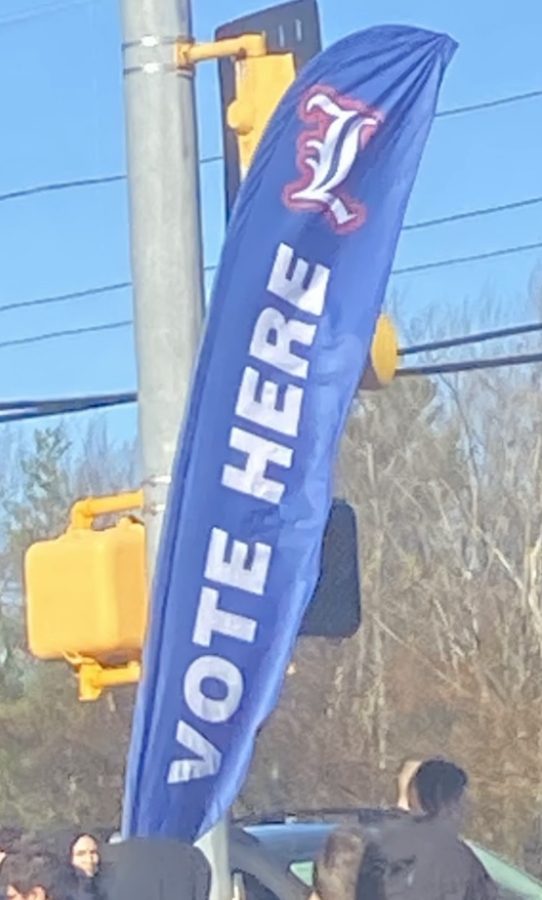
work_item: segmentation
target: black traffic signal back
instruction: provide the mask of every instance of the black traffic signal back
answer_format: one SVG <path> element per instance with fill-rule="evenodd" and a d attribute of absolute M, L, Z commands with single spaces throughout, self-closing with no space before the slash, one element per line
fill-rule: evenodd
<path fill-rule="evenodd" d="M 321 50 L 321 38 L 318 12 L 316 0 L 294 0 L 240 18 L 219 27 L 215 33 L 215 40 L 237 37 L 245 34 L 258 33 L 266 34 L 268 53 L 280 53 L 291 52 L 294 57 L 296 73 Z M 229 217 L 241 181 L 239 152 L 236 135 L 227 123 L 227 110 L 235 98 L 235 64 L 231 58 L 218 60 L 220 81 L 225 172 L 226 210 Z"/>
<path fill-rule="evenodd" d="M 358 540 L 356 518 L 353 508 L 346 501 L 337 499 L 333 502 L 323 542 L 321 565 L 321 575 L 313 598 L 306 612 L 300 631 L 300 636 L 319 636 L 331 638 L 351 637 L 358 629 L 361 623 L 361 596 L 358 561 Z"/>

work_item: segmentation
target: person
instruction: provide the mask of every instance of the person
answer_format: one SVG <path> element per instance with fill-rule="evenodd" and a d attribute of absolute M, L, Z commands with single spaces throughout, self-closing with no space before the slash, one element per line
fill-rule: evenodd
<path fill-rule="evenodd" d="M 408 758 L 403 761 L 397 777 L 397 785 L 398 791 L 397 795 L 396 808 L 401 811 L 408 812 L 419 811 L 419 804 L 415 788 L 414 777 L 422 764 L 423 760 L 414 758 Z"/>
<path fill-rule="evenodd" d="M 173 839 L 157 838 L 133 838 L 115 845 L 112 863 L 107 875 L 106 884 L 106 896 L 112 900 L 160 900 L 177 897 L 181 885 L 183 900 L 208 900 L 211 886 L 211 870 L 207 859 L 199 848 Z"/>
<path fill-rule="evenodd" d="M 59 887 L 60 865 L 59 860 L 30 844 L 9 854 L 2 868 L 1 879 L 5 894 L 6 900 L 65 900 Z"/>
<path fill-rule="evenodd" d="M 362 833 L 358 829 L 342 827 L 333 831 L 328 838 L 321 856 L 316 862 L 313 882 L 314 888 L 312 896 L 313 900 L 355 900 L 357 879 L 364 849 L 364 843 Z"/>
<path fill-rule="evenodd" d="M 94 836 L 88 833 L 81 833 L 70 841 L 68 855 L 68 865 L 64 868 L 62 881 L 63 885 L 63 892 L 67 900 L 100 900 L 104 897 L 104 891 L 100 869 L 101 857 L 98 841 Z"/>
<path fill-rule="evenodd" d="M 0 868 L 6 859 L 16 848 L 23 836 L 23 832 L 21 828 L 10 826 L 0 827 Z"/>
<path fill-rule="evenodd" d="M 100 856 L 98 842 L 95 837 L 89 834 L 81 834 L 74 841 L 70 849 L 70 863 L 77 873 L 81 873 L 88 879 L 93 879 L 98 873 L 100 862 Z"/>
<path fill-rule="evenodd" d="M 403 817 L 399 821 L 387 823 L 365 852 L 360 869 L 357 887 L 357 900 L 388 900 L 393 897 L 403 900 L 497 900 L 497 890 L 483 866 L 459 836 L 468 781 L 466 773 L 453 763 L 438 758 L 422 763 L 414 777 L 414 786 L 422 813 Z"/>

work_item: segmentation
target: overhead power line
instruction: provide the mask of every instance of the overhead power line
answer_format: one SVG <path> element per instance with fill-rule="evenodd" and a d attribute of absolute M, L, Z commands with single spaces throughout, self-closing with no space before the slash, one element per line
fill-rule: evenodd
<path fill-rule="evenodd" d="M 396 275 L 400 275 L 432 269 L 474 262 L 487 259 L 529 251 L 542 248 L 542 241 L 538 241 L 530 244 L 519 245 L 466 256 L 455 257 L 393 269 L 391 274 Z"/>
<path fill-rule="evenodd" d="M 400 275 L 468 263 L 529 251 L 542 248 L 542 241 L 529 244 L 519 245 L 471 255 L 458 257 L 453 257 L 392 269 L 391 275 Z M 213 271 L 219 267 L 215 265 L 206 267 L 206 271 Z"/>
<path fill-rule="evenodd" d="M 131 404 L 137 402 L 137 392 L 127 392 L 120 394 L 116 394 L 62 399 L 50 401 L 11 401 L 4 403 L 0 402 L 0 424 L 94 410 Z M 442 374 L 447 374 L 542 363 L 542 352 L 536 353 L 479 360 L 467 360 L 430 366 L 410 367 L 398 370 L 397 377 L 432 376 Z"/>
<path fill-rule="evenodd" d="M 502 97 L 469 105 L 465 105 L 436 112 L 435 118 L 440 118 L 480 111 L 501 106 L 534 99 L 542 96 L 542 89 L 535 89 L 531 91 Z"/>
<path fill-rule="evenodd" d="M 470 256 L 445 259 L 392 270 L 392 274 L 397 275 L 460 264 L 542 248 L 542 241 L 531 244 L 496 250 Z M 130 327 L 133 323 L 131 319 L 116 322 L 52 332 L 0 342 L 0 350 L 11 347 L 18 346 L 60 338 Z M 122 282 L 116 284 L 89 289 L 71 294 L 45 298 L 37 298 L 33 300 L 23 301 L 21 305 L 27 306 L 47 303 L 58 302 L 75 297 L 79 298 L 131 286 L 131 282 Z M 0 308 L 0 312 L 8 308 L 17 308 L 19 304 L 15 303 Z M 204 271 L 209 272 L 216 270 L 216 266 L 206 266 Z M 402 353 L 409 352 L 407 347 Z"/>
<path fill-rule="evenodd" d="M 480 208 L 455 213 L 445 216 L 405 224 L 402 229 L 404 231 L 414 230 L 443 225 L 453 222 L 497 213 L 531 206 L 542 203 L 542 196 L 536 196 L 522 200 Z"/>
<path fill-rule="evenodd" d="M 41 297 L 0 305 L 0 314 L 18 309 L 59 303 L 122 290 L 132 286 L 132 281 L 123 281 L 62 294 Z M 542 247 L 542 242 L 535 243 L 500 249 L 464 257 L 451 258 L 424 263 L 392 270 L 392 274 L 399 275 L 428 269 L 467 263 L 494 257 L 528 251 Z M 542 196 L 488 208 L 464 212 L 437 219 L 424 221 L 405 226 L 403 230 L 413 230 L 480 215 L 542 203 Z M 210 273 L 216 270 L 217 265 L 209 265 L 204 268 L 205 272 Z"/>
<path fill-rule="evenodd" d="M 127 181 L 127 174 L 114 174 L 112 175 L 100 176 L 55 182 L 46 183 L 4 193 L 0 195 L 0 202 L 8 201 L 22 198 L 38 194 L 83 188 Z M 203 165 L 221 161 L 223 160 L 223 155 L 213 155 L 200 158 L 199 163 Z"/>
<path fill-rule="evenodd" d="M 399 349 L 399 355 L 404 356 L 461 346 L 514 336 L 518 336 L 542 331 L 542 323 L 537 322 L 497 329 L 461 336 L 413 345 Z"/>
<path fill-rule="evenodd" d="M 398 370 L 397 377 L 420 376 L 427 376 L 465 372 L 538 363 L 542 363 L 542 352 L 477 360 L 467 360 L 431 365 L 424 365 L 416 367 L 406 367 Z"/>
<path fill-rule="evenodd" d="M 493 258 L 530 251 L 542 248 L 542 241 L 533 242 L 533 243 L 498 249 L 471 255 L 456 257 L 451 257 L 440 260 L 433 261 L 392 269 L 391 275 L 400 275 L 428 270 L 438 268 L 470 263 L 487 259 Z M 216 270 L 217 265 L 207 267 L 206 271 L 211 271 Z"/>
<path fill-rule="evenodd" d="M 131 287 L 132 281 L 124 281 L 63 294 L 41 297 L 22 301 L 18 301 L 6 304 L 0 306 L 0 313 L 11 311 L 17 309 L 26 308 L 59 303 L 117 291 Z"/>
<path fill-rule="evenodd" d="M 59 2 L 29 8 L 15 14 L 0 17 L 0 27 L 17 24 L 45 15 L 71 10 L 78 7 L 90 4 L 94 0 L 59 0 Z"/>
<path fill-rule="evenodd" d="M 115 322 L 52 332 L 44 333 L 28 337 L 7 340 L 0 342 L 0 349 L 4 349 L 19 346 L 36 343 L 59 338 L 78 336 L 84 334 L 95 333 L 116 330 L 132 326 L 133 320 L 124 320 Z"/>
<path fill-rule="evenodd" d="M 19 309 L 39 306 L 59 303 L 74 300 L 78 300 L 93 296 L 114 292 L 133 287 L 132 281 L 123 281 L 84 289 L 79 291 L 70 292 L 63 294 L 34 298 L 22 301 L 15 301 L 11 303 L 0 305 L 0 314 Z M 211 266 L 206 266 L 203 271 L 212 271 L 217 267 Z"/>
<path fill-rule="evenodd" d="M 8 201 L 42 193 L 54 192 L 91 186 L 104 185 L 122 181 L 126 181 L 126 175 L 120 174 L 114 175 L 84 178 L 76 180 L 43 184 L 9 192 L 0 195 L 0 202 Z"/>
<path fill-rule="evenodd" d="M 12 401 L 5 403 L 0 402 L 0 423 L 18 422 L 36 418 L 41 418 L 79 412 L 89 411 L 111 407 L 116 407 L 133 403 L 137 401 L 137 395 L 134 391 L 115 394 L 84 397 L 68 398 L 44 401 Z"/>
<path fill-rule="evenodd" d="M 46 408 L 53 406 L 64 405 L 75 408 L 89 404 L 100 403 L 111 404 L 115 402 L 129 402 L 137 400 L 137 393 L 133 392 L 123 392 L 111 394 L 104 394 L 81 396 L 66 397 L 49 399 L 32 399 L 12 400 L 4 401 L 0 399 L 0 413 L 13 412 Z"/>
<path fill-rule="evenodd" d="M 83 178 L 78 180 L 48 183 L 0 194 L 0 202 L 21 198 L 35 194 L 100 185 L 126 180 L 126 174 L 118 174 L 98 177 Z M 481 111 L 492 108 L 530 100 L 542 97 L 542 89 L 535 89 L 528 92 L 520 93 L 474 104 L 461 106 L 439 111 L 435 114 L 435 118 L 441 118 Z M 224 161 L 223 154 L 214 154 L 200 158 L 199 163 L 203 165 Z M 408 228 L 427 227 L 422 224 L 418 225 L 406 226 Z M 509 207 L 503 205 L 503 209 Z M 435 221 L 429 224 L 437 224 Z M 493 211 L 489 208 L 487 212 Z M 481 210 L 480 214 L 486 212 Z"/>

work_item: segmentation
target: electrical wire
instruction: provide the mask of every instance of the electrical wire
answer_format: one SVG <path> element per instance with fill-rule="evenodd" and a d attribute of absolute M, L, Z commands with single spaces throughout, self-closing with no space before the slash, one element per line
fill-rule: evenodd
<path fill-rule="evenodd" d="M 132 281 L 123 281 L 91 288 L 87 288 L 79 291 L 69 292 L 65 294 L 34 298 L 22 301 L 15 301 L 8 304 L 0 305 L 0 314 L 11 311 L 26 308 L 59 303 L 117 291 L 133 287 Z M 217 266 L 205 266 L 203 272 L 213 271 Z"/>
<path fill-rule="evenodd" d="M 126 180 L 126 174 L 105 176 L 44 184 L 0 194 L 0 202 L 16 199 L 35 194 L 109 183 Z M 534 89 L 532 91 L 516 94 L 474 104 L 462 106 L 440 111 L 435 114 L 435 118 L 441 118 L 479 111 L 523 101 L 534 99 L 542 96 L 542 89 Z M 200 158 L 199 163 L 203 165 L 223 161 L 223 154 L 215 154 Z M 423 224 L 406 225 L 406 229 L 418 227 L 428 227 Z M 513 208 L 505 205 L 494 210 Z M 485 214 L 486 211 L 482 211 L 478 214 Z M 439 224 L 432 221 L 428 224 Z M 489 208 L 487 212 L 494 211 Z M 443 221 L 448 221 L 447 216 Z M 465 215 L 457 217 L 468 217 Z M 81 0 L 82 3 L 88 0 Z"/>
<path fill-rule="evenodd" d="M 542 241 L 534 242 L 533 243 L 504 248 L 466 256 L 449 258 L 392 269 L 390 274 L 396 276 L 433 269 L 474 262 L 533 250 L 542 248 Z M 206 267 L 206 271 L 210 272 L 215 270 L 219 267 L 216 265 Z"/>
<path fill-rule="evenodd" d="M 13 411 L 32 410 L 42 408 L 47 408 L 51 406 L 66 405 L 74 408 L 85 405 L 88 403 L 96 403 L 129 402 L 137 400 L 137 394 L 134 392 L 119 392 L 121 393 L 68 397 L 49 399 L 14 400 L 4 401 L 0 400 L 0 413 Z"/>
<path fill-rule="evenodd" d="M 0 306 L 0 313 L 11 311 L 17 309 L 27 308 L 52 304 L 99 295 L 106 293 L 113 292 L 128 288 L 132 286 L 132 282 L 127 281 L 100 286 L 63 294 L 43 297 L 22 301 L 18 301 Z"/>
<path fill-rule="evenodd" d="M 125 320 L 110 323 L 45 333 L 23 338 L 12 339 L 0 342 L 0 349 L 4 349 L 19 346 L 26 345 L 59 338 L 76 336 L 85 334 L 109 331 L 129 327 L 133 325 L 133 320 Z"/>
<path fill-rule="evenodd" d="M 90 177 L 66 181 L 46 183 L 4 193 L 0 195 L 0 202 L 4 202 L 38 194 L 96 186 L 127 181 L 127 174 L 115 174 L 113 175 Z M 200 158 L 199 163 L 204 165 L 224 160 L 222 155 L 213 155 Z"/>
<path fill-rule="evenodd" d="M 400 275 L 448 266 L 468 263 L 542 248 L 542 242 L 531 243 L 482 253 L 407 266 L 392 270 L 392 274 Z M 404 231 L 431 227 L 451 222 L 528 206 L 542 202 L 542 197 L 533 197 L 522 200 L 458 213 L 405 225 Z M 64 294 L 30 299 L 0 306 L 0 313 L 17 309 L 52 304 L 120 290 L 131 286 L 131 282 L 126 281 Z M 0 195 L 0 202 L 39 193 L 123 181 L 127 176 L 121 174 L 50 184 L 40 185 Z M 124 321 L 82 328 L 67 330 L 0 342 L 0 349 L 53 339 L 127 327 L 132 322 Z M 472 112 L 542 96 L 542 89 L 438 112 L 436 116 L 440 117 Z M 201 164 L 221 161 L 223 157 L 219 154 L 200 159 Z M 204 267 L 206 274 L 216 270 L 216 264 Z M 415 352 L 407 348 L 403 352 Z"/>
<path fill-rule="evenodd" d="M 102 395 L 87 397 L 70 398 L 51 401 L 16 401 L 0 402 L 0 424 L 88 411 L 131 404 L 137 402 L 137 395 L 134 391 L 120 394 Z M 522 365 L 542 363 L 542 352 L 537 353 L 476 360 L 466 360 L 445 364 L 403 368 L 396 373 L 397 377 L 431 376 Z"/>
<path fill-rule="evenodd" d="M 542 89 L 534 89 L 534 90 L 526 92 L 494 99 L 489 101 L 480 102 L 476 104 L 462 106 L 435 112 L 435 118 L 440 118 L 480 111 L 489 109 L 513 103 L 520 102 L 542 97 Z"/>
<path fill-rule="evenodd" d="M 392 270 L 392 274 L 397 275 L 460 264 L 542 248 L 542 241 L 536 243 L 497 250 L 465 257 L 451 258 Z M 59 338 L 112 330 L 127 327 L 133 324 L 132 320 L 124 320 L 107 324 L 70 329 L 0 342 L 0 350 L 11 347 L 18 346 Z M 122 287 L 130 287 L 132 282 L 123 282 L 112 285 L 107 285 L 65 295 L 29 300 L 0 307 L 0 313 L 8 309 L 18 308 L 20 305 L 31 306 L 63 301 L 75 297 L 81 298 L 98 293 L 103 293 L 109 290 L 118 290 Z M 217 266 L 206 266 L 204 272 L 210 272 L 216 270 Z M 412 351 L 405 347 L 403 354 L 422 351 Z M 475 341 L 465 340 L 465 344 Z"/>
<path fill-rule="evenodd" d="M 23 189 L 0 194 L 0 202 L 3 202 L 42 193 L 53 192 L 90 186 L 104 185 L 127 180 L 127 176 L 122 174 L 115 175 L 92 177 L 76 180 L 44 184 L 38 185 Z"/>
<path fill-rule="evenodd" d="M 540 332 L 542 331 L 542 323 L 538 322 L 492 330 L 458 337 L 445 339 L 413 345 L 399 349 L 399 355 L 404 356 L 467 345 L 468 344 L 481 343 L 492 340 L 508 337 Z"/>
<path fill-rule="evenodd" d="M 396 372 L 397 377 L 422 376 L 427 376 L 465 372 L 538 363 L 542 363 L 542 352 L 477 360 L 467 360 L 431 365 L 425 365 L 414 367 L 407 367 L 400 369 Z"/>
<path fill-rule="evenodd" d="M 46 15 L 71 10 L 81 6 L 85 6 L 95 2 L 95 0 L 65 0 L 58 0 L 58 2 L 54 2 L 50 4 L 45 4 L 41 6 L 29 8 L 13 15 L 9 15 L 0 17 L 0 27 L 16 24 Z"/>
<path fill-rule="evenodd" d="M 126 393 L 64 399 L 52 401 L 35 401 L 27 406 L 27 400 L 18 405 L 14 402 L 4 403 L 0 402 L 0 424 L 24 421 L 31 419 L 62 415 L 70 413 L 83 412 L 131 404 L 137 402 L 137 394 L 133 392 Z"/>
<path fill-rule="evenodd" d="M 137 401 L 137 393 L 132 391 L 114 394 L 97 395 L 84 397 L 72 397 L 50 400 L 24 400 L 0 401 L 0 422 L 13 421 L 20 421 L 24 419 L 96 409 L 133 403 Z M 516 355 L 487 359 L 469 360 L 402 368 L 397 373 L 398 377 L 444 374 L 529 364 L 542 362 L 542 351 L 537 353 Z M 538 322 L 514 326 L 405 347 L 399 350 L 400 356 L 442 349 L 542 331 L 542 323 Z M 122 327 L 132 324 L 129 322 L 121 322 L 97 327 L 101 329 L 113 327 Z M 78 329 L 77 333 L 85 332 L 89 329 Z"/>
<path fill-rule="evenodd" d="M 449 215 L 412 223 L 408 223 L 403 226 L 402 231 L 408 231 L 443 225 L 449 223 L 487 215 L 526 207 L 542 203 L 542 195 L 524 199 L 507 203 L 455 213 Z"/>
<path fill-rule="evenodd" d="M 542 248 L 542 241 L 538 241 L 530 244 L 519 245 L 466 256 L 449 258 L 393 269 L 391 274 L 395 275 L 399 275 L 462 264 L 524 252 Z"/>

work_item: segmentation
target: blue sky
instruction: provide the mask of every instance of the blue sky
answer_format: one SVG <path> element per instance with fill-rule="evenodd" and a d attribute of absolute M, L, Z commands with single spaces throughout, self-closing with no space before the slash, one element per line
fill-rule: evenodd
<path fill-rule="evenodd" d="M 0 194 L 45 183 L 125 172 L 119 10 L 116 0 L 3 0 L 0 15 Z M 1 312 L 2 305 L 131 279 L 126 188 L 123 182 L 0 202 L 0 343 L 41 333 L 130 319 L 131 297 L 129 290 L 36 309 Z M 319 0 L 325 45 L 359 28 L 385 23 L 407 23 L 449 32 L 461 45 L 448 71 L 440 100 L 443 109 L 542 88 L 540 41 L 542 10 L 539 0 L 518 0 L 513 4 L 417 0 Z M 406 218 L 409 222 L 542 195 L 542 98 L 476 113 L 436 120 Z M 532 319 L 535 313 L 527 298 L 529 281 L 542 256 L 535 252 L 394 278 L 389 291 L 396 297 L 398 326 L 406 333 L 414 320 L 417 330 L 447 335 L 458 331 L 458 314 L 467 309 L 474 328 L 488 323 L 487 299 L 496 303 L 498 321 L 506 325 Z M 132 329 L 122 329 L 0 349 L 0 399 L 46 397 L 131 389 L 136 385 Z M 404 266 L 542 240 L 542 205 L 403 235 L 395 264 Z M 205 255 L 207 265 L 216 262 L 223 234 L 222 165 L 210 162 L 201 168 Z M 201 157 L 221 153 L 220 120 L 215 64 L 204 64 L 197 73 Z M 195 37 L 208 40 L 219 24 L 265 5 L 265 0 L 193 0 Z M 135 428 L 134 410 L 105 412 L 115 433 L 129 435 Z"/>

